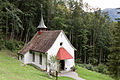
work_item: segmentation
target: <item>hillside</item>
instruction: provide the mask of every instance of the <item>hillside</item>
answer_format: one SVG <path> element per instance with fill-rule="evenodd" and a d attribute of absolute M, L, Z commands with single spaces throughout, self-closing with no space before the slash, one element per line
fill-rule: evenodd
<path fill-rule="evenodd" d="M 113 79 L 107 75 L 106 75 L 92 71 L 86 69 L 81 67 L 77 67 L 77 72 L 79 76 L 79 77 L 83 78 L 87 80 L 115 80 Z"/>
<path fill-rule="evenodd" d="M 12 52 L 4 50 L 5 51 L 0 51 L 0 80 L 55 80 L 55 78 L 51 79 L 53 78 L 51 78 L 45 73 L 30 66 L 26 65 L 23 66 L 23 64 L 17 60 L 13 58 L 15 58 L 15 57 Z M 79 67 L 77 67 L 77 71 L 80 77 L 83 78 L 87 80 L 113 80 L 113 79 L 106 75 L 101 74 L 96 72 L 93 72 L 83 68 Z M 59 80 L 74 80 L 74 79 L 66 77 L 59 77 Z"/>
<path fill-rule="evenodd" d="M 54 79 L 50 78 L 47 74 L 32 67 L 27 65 L 23 66 L 23 64 L 17 60 L 13 58 L 11 58 L 15 56 L 9 51 L 0 51 L 0 80 L 54 80 L 55 78 Z M 71 80 L 75 80 L 70 78 L 64 77 L 59 77 L 59 80 L 69 80 L 67 79 Z"/>
<path fill-rule="evenodd" d="M 92 9 L 87 3 L 84 7 L 83 4 L 82 6 L 83 2 L 82 0 L 77 1 L 75 0 L 51 0 L 53 1 L 47 0 L 0 0 L 0 50 L 3 49 L 8 49 L 12 51 L 22 49 L 24 45 L 26 45 L 34 36 L 34 35 L 40 31 L 47 32 L 42 29 L 43 30 L 38 30 L 40 22 L 42 21 L 47 28 L 46 30 L 48 31 L 63 30 L 63 31 L 70 42 L 77 51 L 75 53 L 76 57 L 75 55 L 76 62 L 83 64 L 91 63 L 94 66 L 98 64 L 109 64 L 108 68 L 110 71 L 111 75 L 113 75 L 116 77 L 120 75 L 119 73 L 120 69 L 119 70 L 120 65 L 118 64 L 117 67 L 118 65 L 117 69 L 115 64 L 120 63 L 120 62 L 117 58 L 116 63 L 112 64 L 114 61 L 111 60 L 110 55 L 116 55 L 113 58 L 117 55 L 111 53 L 111 47 L 115 47 L 115 44 L 119 46 L 120 46 L 120 44 L 115 43 L 118 42 L 120 43 L 118 39 L 119 38 L 120 38 L 119 32 L 120 33 L 119 27 L 120 23 L 114 22 L 109 20 L 107 16 L 103 14 L 99 11 L 95 11 L 98 9 Z M 49 35 L 47 35 L 40 39 L 41 38 L 36 38 L 35 45 L 33 45 L 34 49 L 40 49 L 36 46 L 40 41 L 41 39 L 45 40 L 43 45 L 41 49 L 48 47 L 51 47 L 46 43 L 51 43 L 55 41 L 55 40 L 50 39 L 54 37 L 53 35 L 49 34 L 52 37 L 48 37 L 47 40 L 45 38 Z M 114 17 L 110 19 L 112 19 L 119 18 L 114 14 L 120 13 L 119 9 L 118 7 L 118 11 L 113 9 L 108 9 L 109 13 L 109 16 Z M 87 10 L 96 10 L 93 12 L 85 12 L 84 10 L 85 6 Z M 67 45 L 62 41 L 68 50 L 69 49 Z M 112 11 L 116 13 L 111 13 Z M 52 51 L 56 50 L 57 46 L 56 48 Z M 45 53 L 48 50 L 46 49 Z M 60 45 L 59 43 L 56 45 Z M 106 10 L 103 11 L 107 11 L 107 8 Z M 117 39 L 115 38 L 118 37 Z"/>

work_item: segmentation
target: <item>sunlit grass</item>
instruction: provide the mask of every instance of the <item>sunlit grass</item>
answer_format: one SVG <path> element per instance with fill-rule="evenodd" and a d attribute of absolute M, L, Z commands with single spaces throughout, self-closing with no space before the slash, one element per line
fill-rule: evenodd
<path fill-rule="evenodd" d="M 106 75 L 92 71 L 88 70 L 84 68 L 80 67 L 77 66 L 77 72 L 81 78 L 83 78 L 87 80 L 114 80 L 112 78 L 107 75 Z"/>
<path fill-rule="evenodd" d="M 22 66 L 24 65 L 21 63 L 21 62 L 16 59 L 12 58 L 14 57 L 13 53 L 7 50 L 3 50 L 5 51 L 0 51 L 0 80 L 55 80 L 55 78 L 50 78 L 47 73 L 41 71 L 36 69 L 34 67 L 27 65 Z M 74 80 L 74 79 L 66 77 L 59 77 L 59 80 Z"/>

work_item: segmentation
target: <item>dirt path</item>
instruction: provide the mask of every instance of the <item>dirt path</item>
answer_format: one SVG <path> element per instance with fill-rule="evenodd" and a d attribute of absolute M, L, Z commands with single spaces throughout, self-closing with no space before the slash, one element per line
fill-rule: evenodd
<path fill-rule="evenodd" d="M 68 72 L 63 72 L 59 73 L 59 76 L 63 76 L 70 77 L 77 80 L 86 80 L 81 78 L 80 78 L 76 72 L 70 71 Z"/>

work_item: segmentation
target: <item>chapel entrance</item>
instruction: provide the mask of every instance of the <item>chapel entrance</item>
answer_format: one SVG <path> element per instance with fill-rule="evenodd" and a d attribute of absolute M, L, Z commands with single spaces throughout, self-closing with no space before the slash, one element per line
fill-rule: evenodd
<path fill-rule="evenodd" d="M 65 66 L 65 61 L 64 60 L 60 60 L 60 71 L 64 70 Z"/>

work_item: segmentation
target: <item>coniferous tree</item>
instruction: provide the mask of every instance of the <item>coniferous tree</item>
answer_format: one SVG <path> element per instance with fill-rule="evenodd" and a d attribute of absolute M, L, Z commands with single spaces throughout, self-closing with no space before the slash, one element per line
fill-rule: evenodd
<path fill-rule="evenodd" d="M 111 50 L 111 54 L 108 56 L 109 60 L 108 64 L 109 66 L 109 70 L 112 76 L 114 76 L 116 80 L 120 80 L 120 23 L 119 21 L 115 27 L 115 31 L 114 32 L 113 31 L 114 35 L 112 46 L 110 49 Z"/>

